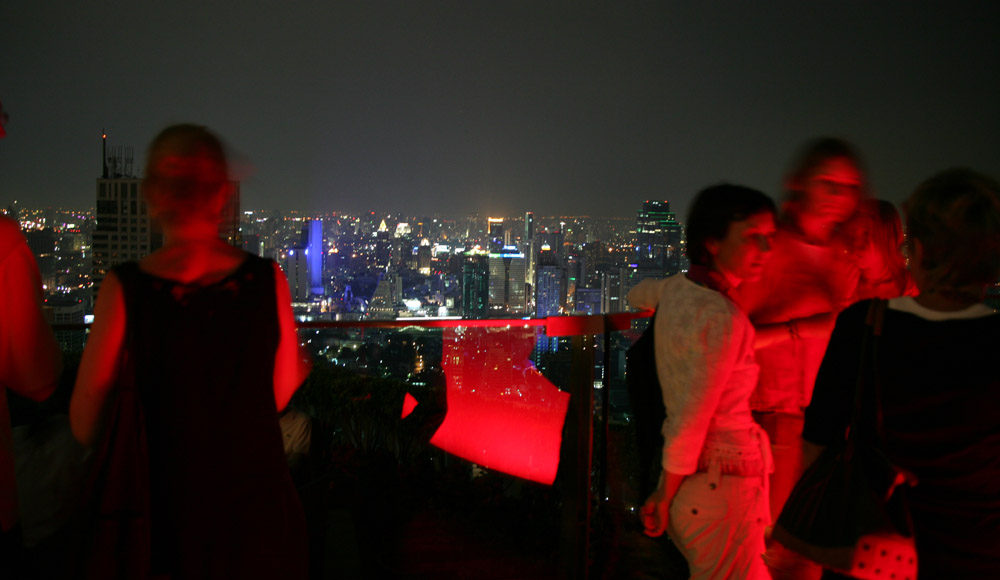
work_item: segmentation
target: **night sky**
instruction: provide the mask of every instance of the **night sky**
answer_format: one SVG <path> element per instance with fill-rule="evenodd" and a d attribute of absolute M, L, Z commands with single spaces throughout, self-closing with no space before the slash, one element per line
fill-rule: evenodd
<path fill-rule="evenodd" d="M 898 203 L 923 178 L 947 166 L 964 165 L 1000 176 L 1000 1 L 759 2 L 505 2 L 408 0 L 404 2 L 231 2 L 117 2 L 57 2 L 6 2 L 0 20 L 0 99 L 10 114 L 7 138 L 0 142 L 0 204 L 93 206 L 104 129 L 111 145 L 134 146 L 139 169 L 149 140 L 165 125 L 176 122 L 203 123 L 221 135 L 234 151 L 242 174 L 243 208 L 396 212 L 413 215 L 517 214 L 529 210 L 541 215 L 634 215 L 644 199 L 669 199 L 682 215 L 696 190 L 721 181 L 743 183 L 776 195 L 790 155 L 805 139 L 827 133 L 853 140 L 868 161 L 875 194 Z"/>

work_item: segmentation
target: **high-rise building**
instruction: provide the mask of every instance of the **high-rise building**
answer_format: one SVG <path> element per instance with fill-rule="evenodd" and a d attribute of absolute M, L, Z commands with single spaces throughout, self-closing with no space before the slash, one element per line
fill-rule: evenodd
<path fill-rule="evenodd" d="M 467 319 L 484 319 L 488 317 L 489 310 L 490 282 L 489 260 L 487 255 L 470 253 L 464 256 L 462 264 L 462 299 L 463 317 Z"/>
<path fill-rule="evenodd" d="M 636 248 L 637 259 L 640 264 L 656 264 L 665 276 L 671 275 L 681 271 L 682 233 L 681 227 L 670 207 L 668 201 L 646 200 L 638 213 L 636 228 L 637 243 Z"/>
<path fill-rule="evenodd" d="M 399 274 L 391 269 L 381 275 L 372 298 L 369 304 L 368 313 L 369 318 L 376 320 L 390 320 L 395 319 L 402 301 L 402 280 Z"/>
<path fill-rule="evenodd" d="M 545 244 L 538 254 L 538 263 L 536 275 L 534 282 L 534 293 L 535 317 L 540 318 L 559 315 L 565 313 L 567 279 L 566 270 L 559 262 L 556 252 Z M 557 352 L 559 343 L 559 337 L 540 336 L 536 345 L 538 351 Z"/>
<path fill-rule="evenodd" d="M 608 314 L 616 313 L 625 311 L 627 279 L 627 271 L 620 266 L 602 265 L 598 270 L 598 276 L 601 292 L 602 308 L 602 312 Z"/>
<path fill-rule="evenodd" d="M 310 293 L 314 296 L 324 296 L 324 265 L 323 226 L 322 220 L 310 220 L 307 225 L 304 235 L 306 239 L 306 258 L 308 265 L 308 273 Z"/>
<path fill-rule="evenodd" d="M 536 317 L 541 318 L 560 314 L 565 298 L 565 273 L 563 269 L 557 266 L 539 266 L 535 290 Z"/>
<path fill-rule="evenodd" d="M 289 247 L 280 257 L 279 264 L 287 279 L 291 296 L 293 302 L 304 302 L 309 299 L 310 291 L 307 254 L 308 250 L 300 245 Z"/>
<path fill-rule="evenodd" d="M 584 268 L 582 273 L 583 285 L 593 287 L 599 283 L 599 270 L 606 269 L 614 262 L 608 257 L 607 244 L 597 241 L 584 243 L 580 251 L 584 259 Z"/>
<path fill-rule="evenodd" d="M 575 293 L 575 311 L 579 314 L 592 315 L 601 314 L 601 288 L 589 288 L 577 287 Z"/>
<path fill-rule="evenodd" d="M 420 244 L 417 248 L 417 269 L 420 274 L 428 277 L 431 273 L 432 254 L 430 242 L 427 238 L 421 240 Z"/>
<path fill-rule="evenodd" d="M 487 219 L 488 225 L 488 251 L 492 253 L 501 251 L 505 244 L 505 236 L 503 218 L 493 218 L 491 217 Z"/>
<path fill-rule="evenodd" d="M 524 238 L 522 244 L 527 261 L 526 266 L 526 282 L 529 284 L 535 284 L 535 275 L 537 263 L 537 254 L 539 250 L 535 241 L 535 237 L 534 216 L 533 212 L 526 212 L 524 220 L 525 226 Z"/>
<path fill-rule="evenodd" d="M 279 256 L 279 263 L 288 280 L 290 292 L 294 302 L 306 302 L 312 297 L 320 297 L 324 295 L 323 265 L 322 220 L 310 220 L 303 228 L 301 238 L 299 242 L 285 249 Z"/>
<path fill-rule="evenodd" d="M 35 230 L 24 232 L 28 246 L 35 258 L 45 288 L 51 289 L 55 287 L 56 270 L 57 266 L 56 247 L 56 237 L 53 228 L 46 228 L 41 230 Z"/>
<path fill-rule="evenodd" d="M 657 264 L 650 262 L 643 263 L 635 263 L 629 264 L 625 270 L 627 279 L 624 293 L 627 297 L 627 292 L 637 285 L 643 280 L 648 279 L 656 279 L 664 277 L 661 267 Z M 633 306 L 627 305 L 623 307 L 624 312 L 628 310 Z"/>
<path fill-rule="evenodd" d="M 55 336 L 62 352 L 82 352 L 86 338 L 86 331 L 82 326 L 85 321 L 84 304 L 82 300 L 62 296 L 49 298 L 46 302 L 46 307 L 52 308 L 53 316 L 53 324 L 58 325 L 81 325 L 78 328 L 55 330 Z"/>
<path fill-rule="evenodd" d="M 378 228 L 373 234 L 374 242 L 374 256 L 376 266 L 380 268 L 388 268 L 393 262 L 393 241 L 391 232 L 390 232 L 384 219 L 383 219 Z M 400 258 L 397 254 L 396 258 Z"/>
<path fill-rule="evenodd" d="M 525 281 L 525 256 L 514 246 L 504 246 L 500 252 L 493 252 L 489 254 L 489 302 L 491 314 L 523 316 L 526 308 Z"/>
<path fill-rule="evenodd" d="M 140 193 L 141 179 L 134 175 L 132 148 L 115 147 L 108 153 L 106 133 L 102 138 L 102 172 L 96 183 L 96 226 L 92 237 L 93 261 L 93 280 L 95 294 L 111 268 L 121 263 L 140 259 L 162 246 L 162 236 L 153 230 L 145 200 Z"/>
<path fill-rule="evenodd" d="M 539 246 L 543 245 L 547 245 L 555 251 L 561 264 L 566 260 L 566 254 L 564 240 L 563 230 L 551 230 L 547 228 L 545 231 L 536 233 L 537 242 Z"/>

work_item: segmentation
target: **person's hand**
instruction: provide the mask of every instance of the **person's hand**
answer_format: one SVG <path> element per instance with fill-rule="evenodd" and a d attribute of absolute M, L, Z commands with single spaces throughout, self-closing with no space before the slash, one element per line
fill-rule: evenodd
<path fill-rule="evenodd" d="M 667 527 L 669 515 L 669 506 L 670 502 L 662 486 L 660 486 L 646 500 L 640 509 L 640 516 L 642 521 L 644 534 L 650 537 L 658 537 L 662 535 Z"/>

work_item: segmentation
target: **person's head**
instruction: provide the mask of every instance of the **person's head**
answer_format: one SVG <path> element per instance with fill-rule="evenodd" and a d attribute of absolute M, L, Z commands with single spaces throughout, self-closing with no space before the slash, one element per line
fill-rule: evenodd
<path fill-rule="evenodd" d="M 855 231 L 857 244 L 852 256 L 861 271 L 866 283 L 876 290 L 880 296 L 893 297 L 901 295 L 906 291 L 910 280 L 900 248 L 904 240 L 902 223 L 899 213 L 890 201 L 869 199 L 863 202 L 856 220 L 857 227 Z"/>
<path fill-rule="evenodd" d="M 221 211 L 231 192 L 228 171 L 228 165 L 221 141 L 204 127 L 190 124 L 181 124 L 168 127 L 159 133 L 150 144 L 144 176 L 143 189 L 152 217 L 165 225 L 201 220 L 218 221 Z"/>
<path fill-rule="evenodd" d="M 699 193 L 691 206 L 687 222 L 687 253 L 692 264 L 709 267 L 742 280 L 753 280 L 759 277 L 770 253 L 770 239 L 775 230 L 774 222 L 775 206 L 770 197 L 756 190 L 736 185 L 723 184 L 707 188 Z"/>
<path fill-rule="evenodd" d="M 797 220 L 805 216 L 819 219 L 834 224 L 842 223 L 854 216 L 860 201 L 866 194 L 867 181 L 862 160 L 852 145 L 840 139 L 825 137 L 812 140 L 804 145 L 793 160 L 785 179 L 786 200 L 784 210 L 792 220 Z"/>
<path fill-rule="evenodd" d="M 935 292 L 957 301 L 972 303 L 981 301 L 985 288 L 1000 279 L 1000 186 L 994 179 L 968 169 L 949 169 L 921 183 L 904 203 L 908 238 L 904 246 L 909 254 L 911 273 L 922 294 Z"/>

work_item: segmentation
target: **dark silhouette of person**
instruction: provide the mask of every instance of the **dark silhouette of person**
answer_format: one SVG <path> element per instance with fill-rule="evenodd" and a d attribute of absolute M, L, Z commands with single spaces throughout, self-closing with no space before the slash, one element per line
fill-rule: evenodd
<path fill-rule="evenodd" d="M 983 302 L 987 291 L 1000 277 L 1000 185 L 994 179 L 966 169 L 952 169 L 936 175 L 919 185 L 903 205 L 908 237 L 902 248 L 919 295 L 890 298 L 876 343 L 875 362 L 860 373 L 859 366 L 870 301 L 862 301 L 840 313 L 816 381 L 812 402 L 806 411 L 803 435 L 806 463 L 813 461 L 825 447 L 843 442 L 854 406 L 856 380 L 861 376 L 866 380 L 859 433 L 873 434 L 876 392 L 880 401 L 884 439 L 879 446 L 891 463 L 915 476 L 916 484 L 907 491 L 917 551 L 919 578 L 995 578 L 1000 565 L 1000 436 L 996 403 L 1000 398 L 995 349 L 1000 337 L 1000 316 Z"/>

